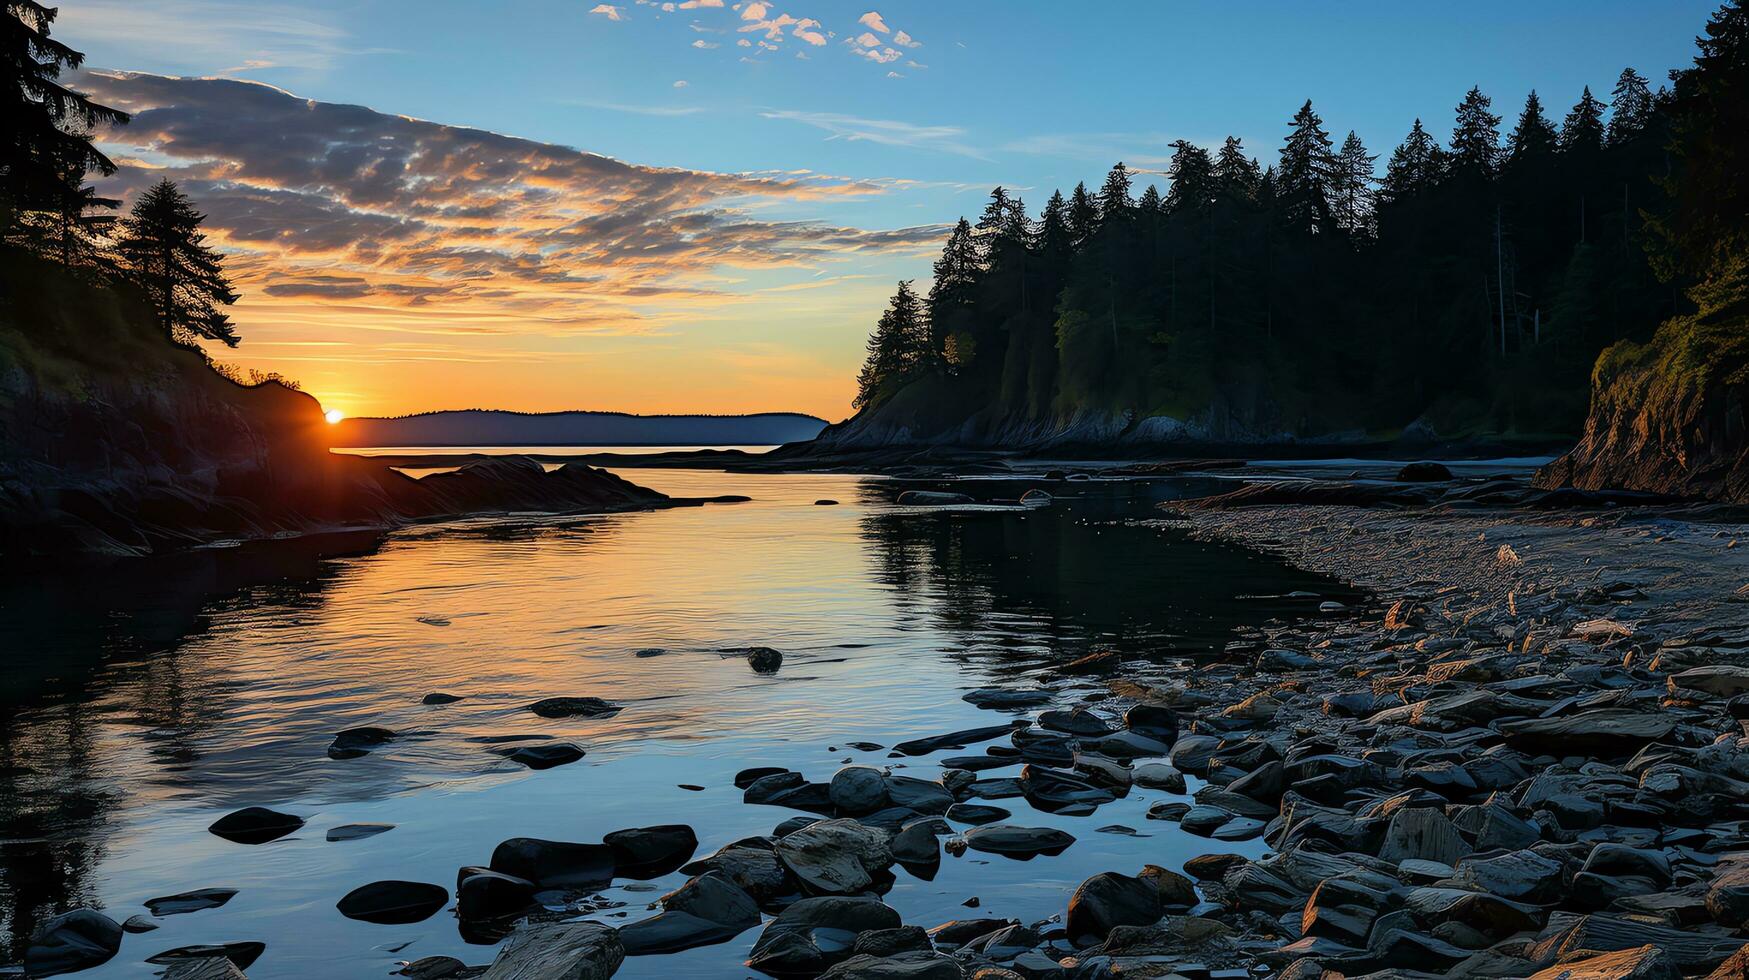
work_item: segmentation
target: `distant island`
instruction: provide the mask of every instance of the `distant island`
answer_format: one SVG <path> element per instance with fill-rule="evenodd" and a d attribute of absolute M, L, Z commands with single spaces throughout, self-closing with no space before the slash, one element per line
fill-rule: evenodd
<path fill-rule="evenodd" d="M 617 412 L 577 411 L 538 413 L 475 409 L 431 412 L 391 418 L 358 417 L 344 420 L 335 425 L 331 445 L 338 447 L 409 446 L 541 446 L 564 445 L 620 446 L 635 445 L 670 446 L 772 445 L 811 440 L 828 424 L 825 420 L 800 413 L 763 413 L 744 415 L 637 415 Z"/>

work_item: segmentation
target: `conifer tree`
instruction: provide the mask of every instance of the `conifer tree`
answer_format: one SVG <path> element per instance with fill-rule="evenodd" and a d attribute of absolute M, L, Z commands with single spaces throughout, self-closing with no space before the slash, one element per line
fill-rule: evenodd
<path fill-rule="evenodd" d="M 901 281 L 887 309 L 882 315 L 867 345 L 867 357 L 858 378 L 858 392 L 854 401 L 855 407 L 862 408 L 873 404 L 910 378 L 921 364 L 923 346 L 920 339 L 927 331 L 919 302 L 909 281 Z"/>
<path fill-rule="evenodd" d="M 1168 169 L 1170 181 L 1165 204 L 1170 213 L 1199 211 L 1209 205 L 1215 194 L 1214 166 L 1207 149 L 1183 140 L 1171 144 L 1174 150 Z"/>
<path fill-rule="evenodd" d="M 1500 117 L 1491 112 L 1491 99 L 1480 91 L 1478 87 L 1472 87 L 1457 107 L 1456 120 L 1450 148 L 1453 170 L 1471 177 L 1486 177 L 1494 173 L 1499 153 L 1499 129 Z"/>
<path fill-rule="evenodd" d="M 1120 161 L 1110 171 L 1099 193 L 1098 202 L 1099 218 L 1100 222 L 1122 221 L 1128 217 L 1134 205 L 1130 195 L 1131 181 L 1127 167 Z"/>
<path fill-rule="evenodd" d="M 239 340 L 227 315 L 220 308 L 238 300 L 222 270 L 222 256 L 205 244 L 205 235 L 198 229 L 206 217 L 194 209 L 192 201 L 167 177 L 144 192 L 123 221 L 118 250 L 131 278 L 145 291 L 158 316 L 161 328 L 176 342 L 187 344 L 200 340 L 216 340 L 234 348 Z"/>
<path fill-rule="evenodd" d="M 1001 186 L 997 186 L 992 191 L 988 202 L 975 226 L 977 232 L 986 239 L 999 233 L 1008 220 L 1011 207 L 1010 201 L 1005 189 Z"/>
<path fill-rule="evenodd" d="M 1083 183 L 1078 183 L 1071 195 L 1066 215 L 1066 222 L 1072 245 L 1077 248 L 1082 247 L 1091 238 L 1099 223 L 1099 210 Z"/>
<path fill-rule="evenodd" d="M 1527 98 L 1516 125 L 1508 138 L 1507 161 L 1510 165 L 1523 166 L 1552 157 L 1557 147 L 1557 135 L 1553 125 L 1546 116 L 1537 93 L 1532 89 Z"/>
<path fill-rule="evenodd" d="M 1150 183 L 1138 197 L 1136 205 L 1138 212 L 1145 214 L 1153 214 L 1161 212 L 1164 206 L 1162 196 L 1155 184 Z"/>
<path fill-rule="evenodd" d="M 1647 79 L 1630 66 L 1623 70 L 1612 92 L 1611 116 L 1606 135 L 1607 145 L 1617 146 L 1629 141 L 1643 131 L 1650 120 L 1654 109 L 1654 100 Z"/>
<path fill-rule="evenodd" d="M 1067 255 L 1074 248 L 1074 237 L 1069 224 L 1069 207 L 1060 191 L 1053 192 L 1041 214 L 1038 237 L 1041 250 L 1051 257 Z"/>
<path fill-rule="evenodd" d="M 1381 193 L 1390 200 L 1401 200 L 1421 195 L 1433 187 L 1443 175 L 1445 153 L 1425 129 L 1420 119 L 1416 119 L 1409 134 L 1392 154 L 1382 184 Z"/>
<path fill-rule="evenodd" d="M 1214 174 L 1218 188 L 1223 195 L 1232 200 L 1250 200 L 1255 198 L 1261 174 L 1256 160 L 1247 156 L 1239 138 L 1228 135 L 1214 163 Z"/>
<path fill-rule="evenodd" d="M 1284 220 L 1292 227 L 1304 230 L 1314 230 L 1328 215 L 1328 198 L 1336 162 L 1331 150 L 1332 143 L 1311 103 L 1308 99 L 1292 119 L 1289 134 L 1281 152 L 1281 162 L 1276 178 L 1276 192 L 1281 200 Z"/>
<path fill-rule="evenodd" d="M 1602 149 L 1605 128 L 1603 120 L 1605 105 L 1594 97 L 1587 85 L 1583 90 L 1582 97 L 1565 118 L 1560 134 L 1560 148 L 1564 153 L 1586 155 L 1594 154 Z"/>
<path fill-rule="evenodd" d="M 1369 154 L 1357 134 L 1351 130 L 1336 155 L 1333 175 L 1331 204 L 1338 227 L 1356 236 L 1369 236 L 1373 228 L 1374 164 L 1377 158 L 1375 154 Z"/>

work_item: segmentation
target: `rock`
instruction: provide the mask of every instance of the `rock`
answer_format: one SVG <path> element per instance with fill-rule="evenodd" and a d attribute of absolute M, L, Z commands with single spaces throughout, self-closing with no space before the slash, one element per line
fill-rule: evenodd
<path fill-rule="evenodd" d="M 774 674 L 778 672 L 783 662 L 783 655 L 780 651 L 767 647 L 752 647 L 745 651 L 747 661 L 751 669 L 758 674 Z"/>
<path fill-rule="evenodd" d="M 1024 860 L 1040 854 L 1051 855 L 1059 854 L 1075 842 L 1075 838 L 1066 832 L 1053 828 L 1032 828 L 1003 824 L 992 824 L 974 828 L 965 834 L 965 845 L 976 851 L 999 854 Z"/>
<path fill-rule="evenodd" d="M 1430 970 L 1440 973 L 1469 956 L 1469 951 L 1421 932 L 1414 919 L 1404 910 L 1380 916 L 1368 937 L 1367 950 L 1382 965 L 1421 970 Z"/>
<path fill-rule="evenodd" d="M 1113 927 L 1126 925 L 1135 926 L 1149 925 L 1159 920 L 1162 913 L 1159 892 L 1151 882 L 1111 872 L 1093 875 L 1081 883 L 1070 898 L 1065 923 L 1070 940 L 1080 945 L 1090 945 L 1104 940 Z"/>
<path fill-rule="evenodd" d="M 887 775 L 874 767 L 845 767 L 834 774 L 829 791 L 834 805 L 843 816 L 860 817 L 864 814 L 871 814 L 887 804 Z"/>
<path fill-rule="evenodd" d="M 1007 736 L 1015 729 L 1013 724 L 963 730 L 942 735 L 904 741 L 894 746 L 893 750 L 901 755 L 918 756 L 945 749 L 962 749 L 972 745 Z"/>
<path fill-rule="evenodd" d="M 625 952 L 614 928 L 591 922 L 553 922 L 528 925 L 515 931 L 482 976 L 482 980 L 608 980 L 623 963 Z"/>
<path fill-rule="evenodd" d="M 533 904 L 537 886 L 530 880 L 481 868 L 464 868 L 458 876 L 456 891 L 458 916 L 464 920 L 482 920 L 499 919 L 521 914 Z"/>
<path fill-rule="evenodd" d="M 903 492 L 897 497 L 896 502 L 899 506 L 935 506 L 958 505 L 976 503 L 972 497 L 960 493 L 912 490 Z"/>
<path fill-rule="evenodd" d="M 236 843 L 255 845 L 276 840 L 294 832 L 304 826 L 304 820 L 299 817 L 253 806 L 225 815 L 208 827 L 211 833 Z"/>
<path fill-rule="evenodd" d="M 642 880 L 647 880 L 663 876 L 679 868 L 691 859 L 698 846 L 698 840 L 691 826 L 675 824 L 629 829 L 612 832 L 604 836 L 603 842 L 611 849 L 615 865 L 614 876 Z"/>
<path fill-rule="evenodd" d="M 48 919 L 34 931 L 24 951 L 24 965 L 30 976 L 44 977 L 92 968 L 108 961 L 118 952 L 124 935 L 123 927 L 97 911 L 89 909 L 76 909 Z"/>
<path fill-rule="evenodd" d="M 1035 808 L 1048 812 L 1058 812 L 1072 806 L 1083 805 L 1096 807 L 1115 800 L 1117 794 L 1109 789 L 1098 786 L 1079 775 L 1029 764 L 1022 771 L 1020 782 L 1025 797 Z"/>
<path fill-rule="evenodd" d="M 996 710 L 1009 709 L 1022 709 L 1040 706 L 1050 703 L 1053 699 L 1051 692 L 1043 690 L 1018 690 L 999 688 L 979 688 L 966 693 L 961 699 L 977 707 Z"/>
<path fill-rule="evenodd" d="M 855 894 L 868 888 L 874 882 L 871 873 L 889 868 L 893 860 L 885 835 L 852 819 L 834 819 L 817 822 L 778 840 L 774 849 L 778 858 L 791 873 L 813 892 L 828 895 Z"/>
<path fill-rule="evenodd" d="M 1565 960 L 1560 964 L 1533 974 L 1529 980 L 1680 980 L 1683 972 L 1671 956 L 1656 946 L 1646 945 L 1636 948 Z"/>
<path fill-rule="evenodd" d="M 221 907 L 237 894 L 237 889 L 217 888 L 206 888 L 164 897 L 150 899 L 143 903 L 153 916 L 162 917 Z"/>
<path fill-rule="evenodd" d="M 835 506 L 839 504 L 838 500 L 826 498 L 815 500 L 814 505 L 817 506 Z"/>
<path fill-rule="evenodd" d="M 392 830 L 396 826 L 392 824 L 370 823 L 341 825 L 330 828 L 326 834 L 326 841 L 331 842 L 341 842 L 364 839 Z"/>
<path fill-rule="evenodd" d="M 246 970 L 266 951 L 265 943 L 253 941 L 245 941 L 217 944 L 202 944 L 179 947 L 164 951 L 146 958 L 147 963 L 174 967 L 182 963 L 213 958 L 224 958 L 233 964 L 239 971 Z"/>
<path fill-rule="evenodd" d="M 876 957 L 864 954 L 857 954 L 833 966 L 820 975 L 820 980 L 963 980 L 965 974 L 959 961 L 950 956 L 932 951 L 913 951 L 886 957 Z"/>
<path fill-rule="evenodd" d="M 347 918 L 379 924 L 406 924 L 423 921 L 447 905 L 449 892 L 439 885 L 397 880 L 382 880 L 358 887 L 339 900 L 336 907 Z"/>
<path fill-rule="evenodd" d="M 163 975 L 163 980 L 247 980 L 245 974 L 230 960 L 221 956 L 214 956 L 183 960 L 173 964 Z"/>
<path fill-rule="evenodd" d="M 545 770 L 577 761 L 585 756 L 585 751 L 570 742 L 547 742 L 493 750 L 498 754 L 523 765 L 532 770 Z"/>
<path fill-rule="evenodd" d="M 1187 785 L 1184 775 L 1172 766 L 1164 763 L 1149 763 L 1135 767 L 1131 773 L 1132 784 L 1138 787 L 1163 790 L 1176 794 L 1184 794 L 1187 790 Z"/>
<path fill-rule="evenodd" d="M 852 948 L 853 954 L 881 957 L 887 957 L 906 952 L 932 951 L 933 945 L 928 933 L 919 926 L 902 926 L 889 929 L 868 930 L 858 934 Z"/>
<path fill-rule="evenodd" d="M 1199 880 L 1208 881 L 1222 881 L 1229 872 L 1248 863 L 1248 859 L 1239 854 L 1211 854 L 1201 855 L 1188 859 L 1183 866 L 1186 873 Z"/>
<path fill-rule="evenodd" d="M 1032 488 L 1023 493 L 1019 499 L 1022 504 L 1033 506 L 1047 506 L 1052 503 L 1054 499 L 1048 492 L 1036 488 Z"/>
<path fill-rule="evenodd" d="M 528 838 L 513 838 L 500 843 L 494 850 L 490 863 L 490 870 L 532 882 L 543 888 L 580 888 L 603 884 L 612 880 L 616 865 L 613 851 L 608 845 L 562 842 Z"/>
<path fill-rule="evenodd" d="M 1171 765 L 1182 772 L 1206 777 L 1209 764 L 1220 745 L 1219 739 L 1204 735 L 1191 735 L 1179 738 L 1173 746 L 1168 758 Z"/>
<path fill-rule="evenodd" d="M 1719 697 L 1731 698 L 1749 692 L 1749 667 L 1721 664 L 1692 667 L 1670 675 L 1666 681 L 1671 694 L 1678 695 L 1684 691 L 1695 691 Z"/>
<path fill-rule="evenodd" d="M 1076 676 L 1087 676 L 1105 674 L 1115 671 L 1121 666 L 1121 655 L 1114 651 L 1103 651 L 1089 654 L 1057 667 L 1059 673 Z"/>
<path fill-rule="evenodd" d="M 1462 859 L 1451 876 L 1453 882 L 1462 886 L 1486 891 L 1510 900 L 1539 903 L 1553 902 L 1565 894 L 1565 866 L 1559 862 L 1530 850 L 1517 850 Z"/>
<path fill-rule="evenodd" d="M 574 717 L 597 718 L 609 717 L 616 714 L 621 710 L 620 706 L 600 698 L 585 696 L 581 697 L 556 697 L 544 699 L 529 705 L 528 710 L 543 718 L 561 718 Z"/>
<path fill-rule="evenodd" d="M 968 803 L 956 803 L 947 810 L 945 816 L 950 821 L 979 825 L 991 823 L 1013 816 L 1011 811 L 1000 807 Z"/>
<path fill-rule="evenodd" d="M 1412 807 L 1397 810 L 1390 818 L 1378 856 L 1395 864 L 1410 859 L 1426 860 L 1452 865 L 1470 852 L 1470 847 L 1442 812 L 1429 807 Z"/>
<path fill-rule="evenodd" d="M 763 906 L 796 889 L 795 883 L 774 851 L 758 847 L 731 845 L 708 857 L 684 867 L 682 872 L 695 875 L 710 871 L 718 871 L 729 881 L 744 890 Z"/>
<path fill-rule="evenodd" d="M 754 767 L 739 771 L 734 778 L 734 784 L 736 788 L 746 790 L 754 783 L 766 777 L 784 774 L 791 771 L 778 767 Z M 799 783 L 801 774 L 796 774 Z"/>
<path fill-rule="evenodd" d="M 1176 711 L 1168 705 L 1144 702 L 1132 706 L 1125 712 L 1124 719 L 1126 728 L 1171 745 L 1176 739 L 1180 729 Z"/>
<path fill-rule="evenodd" d="M 1186 876 L 1156 865 L 1146 865 L 1137 877 L 1154 887 L 1159 897 L 1162 908 L 1169 909 L 1188 908 L 1195 905 L 1199 900 L 1194 883 Z"/>
<path fill-rule="evenodd" d="M 1285 790 L 1284 766 L 1279 761 L 1270 761 L 1229 784 L 1227 788 L 1229 792 L 1238 794 L 1263 803 L 1269 804 L 1272 809 L 1278 804 Z"/>
<path fill-rule="evenodd" d="M 125 932 L 132 934 L 141 934 L 161 928 L 159 924 L 146 915 L 137 914 L 132 916 L 122 922 L 122 927 Z"/>
<path fill-rule="evenodd" d="M 1233 813 L 1217 807 L 1205 805 L 1193 806 L 1180 817 L 1180 825 L 1185 832 L 1201 836 L 1210 836 L 1222 826 L 1235 818 Z"/>
<path fill-rule="evenodd" d="M 1685 973 L 1695 973 L 1713 969 L 1742 948 L 1743 939 L 1736 937 L 1689 932 L 1614 915 L 1592 914 L 1575 918 L 1570 916 L 1558 925 L 1553 922 L 1533 948 L 1555 955 L 1584 951 L 1595 953 L 1617 952 L 1647 945 L 1656 946 L 1672 956 L 1677 966 Z"/>
<path fill-rule="evenodd" d="M 823 896 L 803 899 L 790 905 L 766 926 L 752 948 L 746 965 L 776 976 L 816 976 L 837 962 L 849 958 L 855 935 L 872 930 L 894 929 L 901 925 L 900 914 L 877 899 L 865 897 Z"/>
<path fill-rule="evenodd" d="M 672 952 L 728 941 L 760 922 L 758 904 L 747 892 L 732 883 L 719 872 L 709 872 L 690 880 L 679 889 L 661 899 L 665 910 L 655 916 L 620 927 L 619 934 L 628 956 Z"/>
<path fill-rule="evenodd" d="M 1325 938 L 1356 947 L 1364 946 L 1375 921 L 1386 909 L 1389 903 L 1389 894 L 1357 882 L 1340 878 L 1330 878 L 1320 882 L 1307 900 L 1299 920 L 1301 933 L 1306 936 Z"/>
<path fill-rule="evenodd" d="M 1725 866 L 1716 874 L 1707 890 L 1705 902 L 1708 911 L 1718 923 L 1732 927 L 1739 927 L 1749 921 L 1749 863 L 1738 862 Z"/>
<path fill-rule="evenodd" d="M 892 806 L 906 808 L 923 814 L 938 815 L 943 813 L 956 802 L 953 795 L 942 783 L 906 776 L 887 776 L 884 780 L 887 800 Z"/>
<path fill-rule="evenodd" d="M 1051 710 L 1043 712 L 1038 719 L 1039 726 L 1043 728 L 1075 735 L 1094 736 L 1109 734 L 1113 731 L 1112 727 L 1098 716 L 1082 708 L 1076 708 L 1072 710 Z"/>
<path fill-rule="evenodd" d="M 458 702 L 465 699 L 465 697 L 441 692 L 433 692 L 425 695 L 420 702 L 425 705 L 446 705 Z"/>
<path fill-rule="evenodd" d="M 1597 708 L 1567 715 L 1503 722 L 1498 727 L 1511 743 L 1528 751 L 1562 755 L 1578 755 L 1614 758 L 1629 755 L 1650 743 L 1662 741 L 1676 729 L 1676 720 L 1666 715 L 1615 708 Z"/>
<path fill-rule="evenodd" d="M 338 760 L 352 759 L 366 755 L 372 750 L 397 738 L 397 733 L 385 728 L 368 726 L 349 729 L 339 732 L 327 750 L 328 757 Z"/>
<path fill-rule="evenodd" d="M 1444 482 L 1452 480 L 1453 476 L 1449 468 L 1439 462 L 1421 461 L 1407 464 L 1399 470 L 1395 480 L 1399 482 Z"/>
<path fill-rule="evenodd" d="M 1424 886 L 1408 889 L 1402 896 L 1403 905 L 1423 921 L 1460 921 L 1486 934 L 1500 938 L 1522 931 L 1534 930 L 1542 925 L 1538 909 L 1488 893 L 1469 891 L 1465 889 Z"/>
<path fill-rule="evenodd" d="M 398 971 L 398 975 L 417 980 L 442 980 L 456 976 L 468 967 L 460 960 L 449 956 L 435 955 L 412 961 Z"/>

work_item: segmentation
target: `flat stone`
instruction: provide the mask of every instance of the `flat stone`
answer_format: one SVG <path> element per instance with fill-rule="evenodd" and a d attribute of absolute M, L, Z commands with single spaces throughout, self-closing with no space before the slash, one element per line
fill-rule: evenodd
<path fill-rule="evenodd" d="M 144 904 L 153 916 L 162 917 L 199 911 L 221 907 L 237 894 L 237 889 L 219 888 L 206 888 L 147 900 Z"/>
<path fill-rule="evenodd" d="M 481 980 L 609 980 L 622 964 L 625 956 L 624 947 L 613 928 L 592 922 L 535 923 L 514 931 Z"/>

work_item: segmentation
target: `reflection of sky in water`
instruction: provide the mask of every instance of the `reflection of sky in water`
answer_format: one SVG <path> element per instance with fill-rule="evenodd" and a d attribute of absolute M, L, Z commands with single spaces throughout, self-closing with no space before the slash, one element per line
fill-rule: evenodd
<path fill-rule="evenodd" d="M 241 889 L 225 908 L 168 918 L 88 977 L 151 976 L 144 957 L 185 943 L 260 940 L 269 945 L 250 977 L 383 977 L 395 960 L 444 953 L 484 963 L 492 950 L 464 945 L 448 912 L 413 926 L 374 926 L 340 918 L 332 903 L 353 886 L 384 877 L 452 884 L 457 866 L 485 862 L 496 842 L 512 835 L 587 841 L 622 827 L 684 821 L 697 828 L 702 851 L 772 827 L 791 811 L 743 805 L 730 779 L 743 766 L 779 764 L 824 780 L 844 759 L 885 764 L 885 753 L 843 750 L 849 740 L 883 743 L 1001 720 L 958 700 L 961 689 L 1109 642 L 1140 652 L 1205 647 L 1277 609 L 1234 596 L 1329 587 L 1246 554 L 1095 520 L 1145 505 L 1162 485 L 1059 484 L 1062 493 L 1090 495 L 1041 512 L 907 513 L 891 506 L 892 484 L 846 476 L 637 471 L 628 476 L 676 496 L 745 492 L 754 503 L 591 518 L 484 520 L 411 529 L 339 558 L 285 557 L 309 543 L 287 543 L 265 560 L 228 553 L 75 585 L 67 579 L 0 592 L 0 650 L 0 673 L 7 717 L 0 730 L 0 909 L 12 940 L 49 907 L 94 903 L 122 920 L 149 898 L 205 886 Z M 918 925 L 974 914 L 1036 919 L 1060 912 L 1072 885 L 1093 871 L 1171 864 L 1212 847 L 1142 815 L 1163 794 L 1140 791 L 1085 818 L 1050 817 L 1009 799 L 1019 824 L 1061 826 L 1080 838 L 1063 856 L 1020 863 L 984 856 L 947 857 L 932 883 L 900 875 L 889 901 Z M 310 818 L 294 838 L 249 849 L 203 831 L 219 814 L 254 803 Z M 571 739 L 589 750 L 584 762 L 534 774 L 501 760 L 474 738 L 528 733 Z M 737 976 L 752 931 L 729 945 L 628 961 L 621 976 Z M 539 719 L 522 706 L 555 695 L 593 695 L 628 704 L 612 720 Z M 336 730 L 370 723 L 409 734 L 363 759 L 332 761 L 323 752 Z M 755 645 L 785 651 L 783 671 L 764 678 L 718 648 Z M 326 828 L 349 822 L 392 822 L 398 829 L 364 841 L 325 843 Z M 658 894 L 612 889 L 637 915 Z M 469 695 L 454 706 L 419 705 L 431 690 Z M 1153 835 L 1138 840 L 1095 832 L 1116 822 Z M 915 775 L 937 775 L 928 760 L 893 760 Z M 980 482 L 980 493 L 1017 497 L 1019 489 Z"/>

